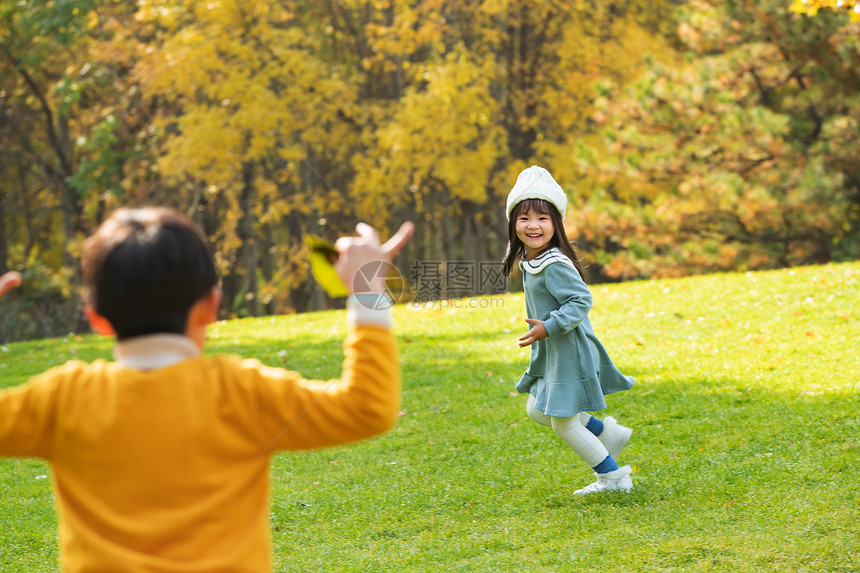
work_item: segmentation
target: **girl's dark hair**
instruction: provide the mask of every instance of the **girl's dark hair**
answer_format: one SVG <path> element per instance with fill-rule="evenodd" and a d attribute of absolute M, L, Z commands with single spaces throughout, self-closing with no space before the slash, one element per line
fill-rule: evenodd
<path fill-rule="evenodd" d="M 508 223 L 508 235 L 509 239 L 507 252 L 502 264 L 502 271 L 505 276 L 510 276 L 518 262 L 525 258 L 525 246 L 516 233 L 516 223 L 519 216 L 532 210 L 538 213 L 549 215 L 554 229 L 554 233 L 545 249 L 557 248 L 570 259 L 584 281 L 584 273 L 579 260 L 579 256 L 567 237 L 561 216 L 557 209 L 548 201 L 540 199 L 526 199 L 514 206 L 510 215 Z"/>
<path fill-rule="evenodd" d="M 179 211 L 161 206 L 137 209 L 122 208 L 116 211 L 85 241 L 82 256 L 83 300 L 109 321 L 119 340 L 147 334 L 164 333 L 184 334 L 190 308 L 217 284 L 217 271 L 206 239 L 199 227 Z"/>

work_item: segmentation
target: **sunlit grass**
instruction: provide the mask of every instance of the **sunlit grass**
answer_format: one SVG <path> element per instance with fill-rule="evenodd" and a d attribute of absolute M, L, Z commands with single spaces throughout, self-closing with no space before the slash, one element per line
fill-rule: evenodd
<path fill-rule="evenodd" d="M 549 432 L 526 419 L 524 397 L 512 394 L 512 386 L 527 364 L 528 351 L 517 348 L 516 339 L 525 329 L 523 295 L 452 301 L 430 308 L 395 307 L 404 377 L 403 412 L 395 429 L 384 436 L 354 446 L 279 456 L 274 459 L 271 523 L 276 571 L 571 571 L 593 566 L 605 571 L 852 571 L 860 569 L 856 460 L 860 451 L 860 263 L 778 271 L 594 286 L 593 326 L 620 368 L 638 379 L 632 391 L 608 397 L 608 411 L 636 431 L 621 461 L 635 466 L 634 492 L 577 498 L 570 492 L 590 482 L 592 474 Z M 223 322 L 213 326 L 208 352 L 234 352 L 321 378 L 337 377 L 341 366 L 340 346 L 346 330 L 343 312 Z M 56 523 L 46 465 L 33 460 L 0 461 L 0 570 L 56 571 Z M 110 356 L 110 342 L 93 336 L 8 345 L 3 359 L 3 384 L 15 384 L 65 359 Z"/>

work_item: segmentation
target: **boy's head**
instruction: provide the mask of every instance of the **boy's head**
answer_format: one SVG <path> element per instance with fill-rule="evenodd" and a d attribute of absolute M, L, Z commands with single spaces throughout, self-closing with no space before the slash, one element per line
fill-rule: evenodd
<path fill-rule="evenodd" d="M 118 340 L 154 333 L 185 333 L 189 310 L 217 285 L 218 278 L 213 258 L 204 235 L 194 223 L 179 211 L 161 206 L 136 209 L 123 208 L 114 212 L 84 243 L 82 261 L 84 303 L 109 322 Z"/>

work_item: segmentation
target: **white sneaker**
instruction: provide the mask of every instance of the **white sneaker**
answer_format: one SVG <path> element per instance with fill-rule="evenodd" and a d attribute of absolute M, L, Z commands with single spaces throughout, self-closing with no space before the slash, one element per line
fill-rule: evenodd
<path fill-rule="evenodd" d="M 604 425 L 604 429 L 598 437 L 613 458 L 617 461 L 621 452 L 629 440 L 632 434 L 632 429 L 618 424 L 616 419 L 608 415 L 603 421 Z"/>
<path fill-rule="evenodd" d="M 632 470 L 630 466 L 626 465 L 614 471 L 603 474 L 596 474 L 597 481 L 581 489 L 575 491 L 574 494 L 579 495 L 611 491 L 631 492 L 633 486 L 631 476 Z"/>

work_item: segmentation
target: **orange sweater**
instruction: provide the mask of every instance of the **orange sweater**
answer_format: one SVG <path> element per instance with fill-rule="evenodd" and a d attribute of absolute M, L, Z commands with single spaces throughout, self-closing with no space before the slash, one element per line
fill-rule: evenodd
<path fill-rule="evenodd" d="M 268 526 L 269 458 L 274 451 L 324 447 L 369 437 L 392 427 L 399 409 L 400 377 L 393 334 L 381 326 L 353 325 L 345 342 L 345 360 L 341 381 L 311 383 L 294 372 L 262 366 L 259 362 L 231 357 L 197 357 L 154 371 L 129 370 L 109 361 L 72 362 L 48 371 L 24 385 L 0 391 L 0 455 L 42 457 L 52 464 L 60 517 L 61 558 L 66 572 L 122 571 L 127 572 L 258 572 L 271 570 Z"/>

